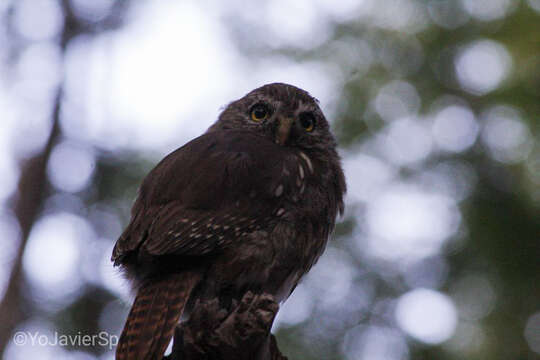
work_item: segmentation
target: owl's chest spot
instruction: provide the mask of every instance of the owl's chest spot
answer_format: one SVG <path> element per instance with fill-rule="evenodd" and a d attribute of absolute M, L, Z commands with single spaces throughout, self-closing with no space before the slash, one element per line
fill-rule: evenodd
<path fill-rule="evenodd" d="M 278 176 L 272 181 L 270 192 L 275 199 L 279 199 L 283 202 L 289 202 L 296 203 L 300 202 L 305 194 L 310 182 L 314 178 L 315 172 L 312 160 L 304 152 L 300 151 L 299 152 L 292 154 L 283 162 Z"/>

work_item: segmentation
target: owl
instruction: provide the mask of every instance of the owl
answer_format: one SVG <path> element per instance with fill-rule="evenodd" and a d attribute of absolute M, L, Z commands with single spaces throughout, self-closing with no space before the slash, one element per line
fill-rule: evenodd
<path fill-rule="evenodd" d="M 206 132 L 165 157 L 144 179 L 133 207 L 130 223 L 115 244 L 111 260 L 131 279 L 136 296 L 119 341 L 116 353 L 116 359 L 161 359 L 176 326 L 196 300 L 218 299 L 225 310 L 247 292 L 271 294 L 278 302 L 286 300 L 302 277 L 319 258 L 335 225 L 336 217 L 343 212 L 343 197 L 346 190 L 345 180 L 333 135 L 316 99 L 302 89 L 284 83 L 274 83 L 260 87 L 228 105 Z"/>

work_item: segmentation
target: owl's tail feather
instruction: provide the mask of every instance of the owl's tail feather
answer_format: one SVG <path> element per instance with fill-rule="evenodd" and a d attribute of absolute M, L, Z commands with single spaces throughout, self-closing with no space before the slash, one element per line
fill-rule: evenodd
<path fill-rule="evenodd" d="M 116 355 L 116 360 L 161 360 L 171 339 L 176 326 L 192 291 L 202 277 L 195 273 L 183 273 L 181 274 L 172 274 L 156 281 L 148 282 L 139 289 L 125 324 L 117 346 Z"/>

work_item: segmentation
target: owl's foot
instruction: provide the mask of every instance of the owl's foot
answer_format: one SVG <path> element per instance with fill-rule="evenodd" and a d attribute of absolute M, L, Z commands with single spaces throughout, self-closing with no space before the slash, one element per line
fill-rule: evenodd
<path fill-rule="evenodd" d="M 179 325 L 175 332 L 173 352 L 167 360 L 180 359 L 208 359 L 240 359 L 251 360 L 255 359 L 282 360 L 287 359 L 282 356 L 270 331 L 271 327 L 279 306 L 272 296 L 268 294 L 255 294 L 248 292 L 243 297 L 239 303 L 234 305 L 233 310 L 229 313 L 220 307 L 217 299 L 209 301 L 196 303 L 190 318 L 187 322 Z"/>
<path fill-rule="evenodd" d="M 243 297 L 239 305 L 229 315 L 222 323 L 216 332 L 222 339 L 227 339 L 229 343 L 233 344 L 239 341 L 246 341 L 255 337 L 260 337 L 269 333 L 275 316 L 279 308 L 272 295 L 266 294 L 254 294 L 248 291 Z"/>

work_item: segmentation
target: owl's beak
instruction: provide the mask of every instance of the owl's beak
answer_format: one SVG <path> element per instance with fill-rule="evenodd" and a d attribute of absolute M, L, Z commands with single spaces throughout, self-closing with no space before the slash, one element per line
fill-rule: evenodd
<path fill-rule="evenodd" d="M 278 120 L 278 125 L 275 136 L 275 142 L 280 145 L 284 145 L 285 143 L 289 137 L 293 123 L 294 123 L 294 119 L 289 117 L 280 117 L 276 120 Z"/>

